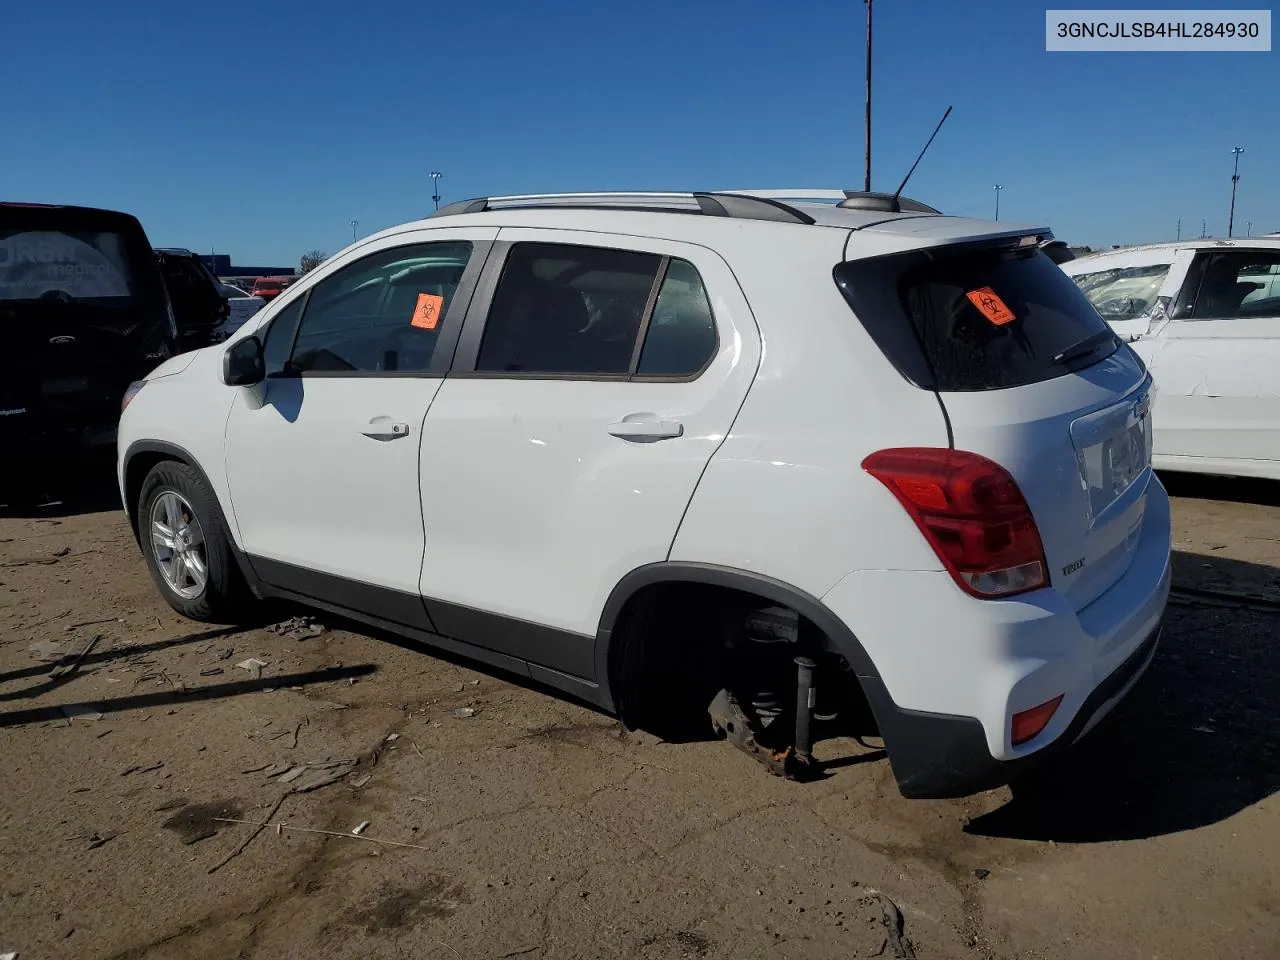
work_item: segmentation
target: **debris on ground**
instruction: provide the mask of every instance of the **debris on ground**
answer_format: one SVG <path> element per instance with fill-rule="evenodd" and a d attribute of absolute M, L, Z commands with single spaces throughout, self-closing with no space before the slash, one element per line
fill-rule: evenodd
<path fill-rule="evenodd" d="M 289 785 L 292 793 L 306 793 L 334 783 L 344 778 L 359 762 L 357 758 L 317 761 L 298 764 L 277 764 L 267 768 L 263 772 L 266 777 L 284 785 Z"/>
<path fill-rule="evenodd" d="M 989 869 L 982 868 L 978 868 L 973 871 L 975 877 L 979 880 L 983 880 L 989 877 L 991 872 Z"/>
<path fill-rule="evenodd" d="M 389 743 L 393 743 L 400 738 L 400 733 L 395 733 L 393 732 L 386 737 L 384 742 Z"/>
<path fill-rule="evenodd" d="M 458 718 L 465 718 L 473 716 L 476 712 L 475 708 L 467 707 L 463 707 L 455 710 L 453 715 Z"/>
<path fill-rule="evenodd" d="M 91 850 L 99 848 L 118 836 L 118 833 L 112 832 L 101 834 L 95 833 L 88 837 L 89 844 L 87 849 Z"/>
<path fill-rule="evenodd" d="M 916 954 L 910 940 L 905 935 L 903 915 L 899 907 L 882 893 L 871 891 L 862 901 L 870 906 L 879 906 L 885 931 L 885 941 L 879 953 L 901 960 L 915 960 Z"/>
<path fill-rule="evenodd" d="M 0 953 L 0 960 L 18 960 L 19 955 L 15 950 L 10 952 Z"/>
<path fill-rule="evenodd" d="M 249 658 L 240 662 L 235 665 L 238 669 L 243 669 L 249 672 L 253 679 L 259 679 L 262 673 L 262 669 L 266 667 L 267 663 L 257 658 Z"/>
<path fill-rule="evenodd" d="M 68 704 L 60 706 L 60 710 L 67 720 L 71 721 L 77 718 L 93 720 L 101 720 L 103 716 L 101 712 L 95 709 L 90 704 Z"/>
<path fill-rule="evenodd" d="M 351 833 L 355 836 L 360 836 L 367 829 L 371 821 L 365 820 L 352 829 Z"/>
<path fill-rule="evenodd" d="M 317 622 L 313 616 L 296 616 L 280 623 L 274 624 L 266 628 L 269 632 L 285 637 L 299 641 L 310 639 L 317 637 L 327 632 L 327 627 Z"/>
<path fill-rule="evenodd" d="M 200 671 L 199 676 L 204 677 L 209 677 L 223 674 L 225 671 L 221 668 L 212 668 Z"/>
<path fill-rule="evenodd" d="M 62 660 L 67 654 L 67 647 L 65 643 L 58 641 L 41 640 L 33 643 L 28 647 L 29 652 L 35 655 L 38 660 L 46 662 Z"/>
<path fill-rule="evenodd" d="M 54 679 L 63 679 L 69 676 L 77 670 L 83 661 L 96 646 L 102 638 L 102 634 L 95 634 L 75 656 L 63 659 L 50 671 L 49 678 Z"/>
<path fill-rule="evenodd" d="M 132 766 L 128 768 L 121 773 L 121 778 L 136 773 L 142 773 L 153 772 L 164 767 L 164 762 L 157 762 L 148 766 L 138 765 Z"/>
<path fill-rule="evenodd" d="M 371 774 L 365 774 L 350 782 L 350 784 L 353 788 L 358 789 L 366 785 L 371 779 Z"/>

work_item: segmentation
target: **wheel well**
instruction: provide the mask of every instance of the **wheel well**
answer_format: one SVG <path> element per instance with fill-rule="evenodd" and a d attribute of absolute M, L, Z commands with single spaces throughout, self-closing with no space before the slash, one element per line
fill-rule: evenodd
<path fill-rule="evenodd" d="M 128 512 L 135 538 L 139 538 L 139 518 L 138 501 L 144 480 L 153 467 L 162 462 L 183 462 L 179 457 L 164 452 L 142 451 L 132 456 L 125 465 L 124 484 L 125 508 Z"/>
<path fill-rule="evenodd" d="M 826 685 L 837 689 L 845 713 L 864 733 L 875 727 L 867 700 L 853 671 L 828 637 L 797 609 L 750 590 L 686 580 L 654 582 L 640 588 L 625 601 L 611 630 L 608 654 L 608 677 L 617 712 L 627 727 L 648 729 L 668 739 L 686 739 L 691 729 L 707 729 L 707 705 L 723 685 L 737 655 L 728 647 L 735 637 L 745 637 L 748 618 L 760 610 L 784 610 L 796 616 L 797 633 L 808 655 L 816 655 L 824 667 Z M 801 652 L 801 643 L 777 645 L 788 659 Z"/>

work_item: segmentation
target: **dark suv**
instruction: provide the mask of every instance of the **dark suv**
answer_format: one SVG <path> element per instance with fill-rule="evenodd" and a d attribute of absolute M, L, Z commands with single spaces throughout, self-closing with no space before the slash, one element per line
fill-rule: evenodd
<path fill-rule="evenodd" d="M 178 332 L 179 348 L 184 351 L 209 345 L 212 341 L 212 332 L 229 316 L 229 306 L 217 279 L 198 255 L 187 249 L 158 247 L 155 251 L 173 310 Z"/>
<path fill-rule="evenodd" d="M 122 397 L 130 382 L 141 378 L 176 351 L 176 328 L 155 256 L 139 221 L 128 214 L 89 208 L 0 202 L 0 448 L 5 451 L 6 470 L 0 471 L 0 503 L 11 503 L 58 467 L 94 449 L 112 453 Z"/>

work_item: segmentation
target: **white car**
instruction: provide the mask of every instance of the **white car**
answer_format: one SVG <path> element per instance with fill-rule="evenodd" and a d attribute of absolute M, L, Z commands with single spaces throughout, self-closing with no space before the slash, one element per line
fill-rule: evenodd
<path fill-rule="evenodd" d="M 231 284 L 219 282 L 219 292 L 229 305 L 228 317 L 212 332 L 211 340 L 216 343 L 226 340 L 265 305 L 266 299 L 252 295 Z"/>
<path fill-rule="evenodd" d="M 195 620 L 233 619 L 250 597 L 286 597 L 475 657 L 618 712 L 628 725 L 660 730 L 701 719 L 781 774 L 812 773 L 809 744 L 869 704 L 904 795 L 956 796 L 991 787 L 1080 737 L 1127 692 L 1153 657 L 1170 585 L 1170 504 L 1149 464 L 1148 374 L 1038 245 L 1049 231 L 939 215 L 916 201 L 836 190 L 747 193 L 564 195 L 474 200 L 359 241 L 289 288 L 227 342 L 172 359 L 130 390 L 119 428 L 119 484 L 146 562 L 167 602 Z"/>
<path fill-rule="evenodd" d="M 1075 259 L 1062 265 L 1116 332 L 1129 341 L 1155 378 L 1154 463 L 1157 469 L 1280 479 L 1280 239 L 1257 238 L 1234 240 L 1201 240 L 1127 248 Z"/>

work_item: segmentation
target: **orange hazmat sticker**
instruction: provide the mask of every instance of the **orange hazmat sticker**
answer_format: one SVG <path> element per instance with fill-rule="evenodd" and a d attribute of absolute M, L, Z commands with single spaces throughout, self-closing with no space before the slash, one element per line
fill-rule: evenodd
<path fill-rule="evenodd" d="M 976 309 L 992 324 L 996 326 L 1003 326 L 1015 320 L 1015 315 L 991 287 L 987 286 L 976 290 L 967 292 L 966 296 Z"/>
<path fill-rule="evenodd" d="M 412 326 L 427 330 L 434 330 L 438 326 L 444 298 L 437 294 L 420 293 L 410 322 Z"/>

